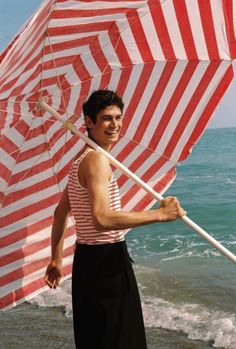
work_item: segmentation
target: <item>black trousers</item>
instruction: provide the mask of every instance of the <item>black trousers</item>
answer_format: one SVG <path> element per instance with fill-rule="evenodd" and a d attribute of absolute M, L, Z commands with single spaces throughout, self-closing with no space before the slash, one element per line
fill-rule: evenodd
<path fill-rule="evenodd" d="M 118 243 L 99 245 L 77 245 L 74 258 L 72 278 L 72 291 L 73 313 L 74 333 L 76 348 L 79 349 L 147 349 L 141 305 L 138 289 L 130 258 L 127 249 L 126 242 L 118 242 Z"/>

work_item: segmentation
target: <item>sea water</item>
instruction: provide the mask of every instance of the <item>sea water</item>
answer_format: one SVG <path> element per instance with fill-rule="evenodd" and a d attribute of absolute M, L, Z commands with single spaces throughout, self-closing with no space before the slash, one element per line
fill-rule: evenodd
<path fill-rule="evenodd" d="M 127 234 L 127 241 L 130 253 L 135 262 L 134 267 L 140 290 L 149 348 L 184 349 L 217 347 L 219 348 L 236 349 L 236 266 L 225 258 L 207 242 L 180 221 L 170 223 L 156 224 L 134 229 Z M 177 196 L 186 210 L 189 217 L 236 255 L 236 128 L 232 129 L 208 129 L 195 148 L 190 157 L 177 168 L 177 178 L 171 187 L 165 195 L 173 195 Z M 56 290 L 50 290 L 36 297 L 29 303 L 23 304 L 2 315 L 0 319 L 6 333 L 10 336 L 14 335 L 18 346 L 14 346 L 14 340 L 8 340 L 10 346 L 2 342 L 3 348 L 27 348 L 27 337 L 31 348 L 40 349 L 45 347 L 45 339 L 49 343 L 47 348 L 73 348 L 72 333 L 71 287 L 68 279 Z M 27 321 L 35 326 L 34 334 L 31 339 L 25 335 L 21 345 L 22 332 L 16 324 L 13 329 L 14 319 L 17 323 L 24 319 L 23 330 L 24 334 Z M 52 334 L 60 331 L 60 337 L 56 341 Z M 39 333 L 44 334 L 38 343 L 36 339 Z"/>

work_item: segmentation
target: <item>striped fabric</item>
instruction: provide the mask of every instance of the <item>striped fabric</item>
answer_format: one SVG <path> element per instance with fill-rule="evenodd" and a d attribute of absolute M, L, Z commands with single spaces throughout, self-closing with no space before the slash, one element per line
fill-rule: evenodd
<path fill-rule="evenodd" d="M 75 219 L 76 234 L 77 238 L 76 243 L 93 245 L 118 242 L 124 240 L 124 231 L 120 230 L 114 231 L 100 231 L 95 228 L 92 216 L 90 202 L 87 189 L 81 186 L 78 180 L 78 176 L 79 166 L 81 162 L 84 158 L 91 150 L 87 149 L 78 159 L 74 161 L 72 165 L 69 173 L 68 184 L 68 191 L 70 204 L 71 208 L 71 212 Z M 114 176 L 113 176 L 109 183 L 109 191 L 110 209 L 117 211 L 121 211 L 121 205 L 119 195 L 119 191 L 118 187 L 117 182 Z"/>
<path fill-rule="evenodd" d="M 115 90 L 124 98 L 125 106 L 123 136 L 113 149 L 111 153 L 157 191 L 163 193 L 175 178 L 177 163 L 186 159 L 206 127 L 215 109 L 233 78 L 232 60 L 236 57 L 235 24 L 235 0 L 140 0 L 134 1 L 46 0 L 1 56 L 0 73 L 0 201 L 0 282 L 1 308 L 6 308 L 31 297 L 44 289 L 43 277 L 50 254 L 50 230 L 53 212 L 67 181 L 67 177 L 71 161 L 83 145 L 82 141 L 65 130 L 46 112 L 41 109 L 37 102 L 41 97 L 67 120 L 71 121 L 80 129 L 84 130 L 80 106 L 91 92 L 102 87 Z M 153 203 L 153 199 L 120 173 L 115 171 L 120 189 L 122 207 L 127 210 L 149 208 Z M 65 278 L 70 275 L 75 228 L 71 220 L 65 241 L 64 260 Z"/>

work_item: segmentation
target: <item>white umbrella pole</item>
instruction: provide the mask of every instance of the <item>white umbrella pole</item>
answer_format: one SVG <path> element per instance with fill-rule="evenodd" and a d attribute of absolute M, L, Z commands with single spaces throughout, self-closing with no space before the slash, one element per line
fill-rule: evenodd
<path fill-rule="evenodd" d="M 146 183 L 138 177 L 132 172 L 123 165 L 110 154 L 100 147 L 93 141 L 84 134 L 77 129 L 73 124 L 68 121 L 64 122 L 60 114 L 58 113 L 44 101 L 40 101 L 39 104 L 46 110 L 50 113 L 59 121 L 63 124 L 65 128 L 71 131 L 86 142 L 89 145 L 95 149 L 103 153 L 111 162 L 114 165 L 118 168 L 136 183 L 147 192 L 151 194 L 154 198 L 160 202 L 164 198 L 155 191 Z M 231 261 L 236 264 L 236 256 L 226 248 L 222 244 L 216 240 L 204 230 L 189 218 L 186 216 L 182 216 L 181 220 L 192 229 L 210 243 L 214 247 L 222 253 L 226 257 Z"/>

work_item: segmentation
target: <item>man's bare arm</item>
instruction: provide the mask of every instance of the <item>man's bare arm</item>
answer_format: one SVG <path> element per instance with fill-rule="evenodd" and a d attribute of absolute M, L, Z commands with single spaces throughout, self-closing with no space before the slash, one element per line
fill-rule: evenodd
<path fill-rule="evenodd" d="M 63 193 L 60 201 L 54 213 L 54 218 L 51 236 L 51 259 L 50 263 L 47 268 L 44 280 L 45 280 L 46 284 L 51 288 L 56 288 L 58 285 L 62 276 L 62 257 L 63 251 L 64 235 L 67 225 L 67 221 L 70 209 L 67 186 Z"/>
<path fill-rule="evenodd" d="M 186 214 L 186 212 L 181 208 L 177 199 L 173 197 L 168 197 L 162 201 L 160 208 L 146 211 L 117 211 L 110 209 L 109 202 L 109 191 L 108 187 L 110 174 L 111 172 L 108 159 L 102 154 L 98 152 L 92 152 L 87 158 L 85 163 L 84 161 L 83 171 L 86 181 L 86 185 L 90 199 L 93 218 L 96 228 L 103 230 L 115 230 L 131 228 L 152 223 L 159 222 L 171 221 Z"/>

